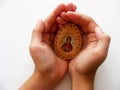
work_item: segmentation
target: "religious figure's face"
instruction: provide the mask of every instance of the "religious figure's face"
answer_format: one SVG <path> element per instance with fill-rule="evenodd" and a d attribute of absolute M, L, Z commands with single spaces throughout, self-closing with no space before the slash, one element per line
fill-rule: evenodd
<path fill-rule="evenodd" d="M 71 42 L 71 37 L 69 36 L 66 38 L 66 42 L 69 43 Z"/>

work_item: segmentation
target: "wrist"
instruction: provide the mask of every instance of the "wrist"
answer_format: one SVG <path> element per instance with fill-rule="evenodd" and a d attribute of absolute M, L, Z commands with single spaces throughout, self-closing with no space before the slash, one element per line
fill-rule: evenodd
<path fill-rule="evenodd" d="M 75 75 L 71 75 L 72 85 L 72 90 L 94 90 L 94 80 L 95 74 L 84 75 L 78 74 L 73 74 Z"/>
<path fill-rule="evenodd" d="M 53 90 L 54 87 L 50 85 L 49 80 L 45 80 L 47 79 L 39 74 L 41 73 L 34 72 L 33 74 L 25 83 L 19 90 Z"/>

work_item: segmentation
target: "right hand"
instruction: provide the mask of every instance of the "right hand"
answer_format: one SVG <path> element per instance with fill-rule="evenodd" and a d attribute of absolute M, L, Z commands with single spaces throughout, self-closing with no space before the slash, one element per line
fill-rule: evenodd
<path fill-rule="evenodd" d="M 73 75 L 77 73 L 82 75 L 91 74 L 95 73 L 97 69 L 102 63 L 105 59 L 107 55 L 110 42 L 110 37 L 101 30 L 94 20 L 90 17 L 86 15 L 81 14 L 69 11 L 67 12 L 65 12 L 61 13 L 61 16 L 57 18 L 57 22 L 59 23 L 59 26 L 61 26 L 67 23 L 67 22 L 71 22 L 77 25 L 78 25 L 79 29 L 80 27 L 82 31 L 83 41 L 83 43 L 82 48 L 78 56 L 74 58 L 74 59 L 70 61 L 69 66 L 69 70 L 71 75 Z"/>

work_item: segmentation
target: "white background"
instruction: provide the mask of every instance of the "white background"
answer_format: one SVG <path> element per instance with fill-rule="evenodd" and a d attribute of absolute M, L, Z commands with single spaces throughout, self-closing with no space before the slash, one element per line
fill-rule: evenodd
<path fill-rule="evenodd" d="M 120 54 L 119 56 L 120 48 L 120 0 L 0 0 L 0 90 L 17 90 L 31 75 L 34 69 L 34 65 L 30 56 L 29 51 L 29 45 L 31 37 L 31 33 L 36 23 L 39 18 L 45 19 L 49 14 L 58 4 L 62 2 L 65 3 L 72 2 L 78 6 L 77 12 L 78 12 L 89 15 L 90 16 L 100 25 L 104 32 L 108 33 L 111 37 L 111 42 L 108 56 L 106 60 L 99 68 L 96 75 L 95 84 L 95 90 L 120 90 Z M 58 86 L 55 90 L 70 90 L 70 79 L 68 74 L 67 74 L 64 79 Z"/>

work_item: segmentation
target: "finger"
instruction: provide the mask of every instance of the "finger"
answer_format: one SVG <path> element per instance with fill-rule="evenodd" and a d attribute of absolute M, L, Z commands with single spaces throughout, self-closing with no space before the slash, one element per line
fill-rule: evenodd
<path fill-rule="evenodd" d="M 31 41 L 35 43 L 37 43 L 42 41 L 42 35 L 44 28 L 44 22 L 41 20 L 39 20 L 37 24 L 32 33 L 32 40 Z"/>
<path fill-rule="evenodd" d="M 65 13 L 62 13 L 61 17 L 64 18 L 65 18 L 71 22 L 72 22 L 76 24 L 81 27 L 82 27 L 83 31 L 84 29 L 84 33 L 86 33 L 95 32 L 94 28 L 97 26 L 98 26 L 92 18 L 86 15 L 81 14 L 69 11 Z"/>
<path fill-rule="evenodd" d="M 64 6 L 66 6 L 65 11 L 65 12 L 70 11 L 76 11 L 77 8 L 76 5 L 73 4 L 73 3 L 69 3 Z"/>
<path fill-rule="evenodd" d="M 62 19 L 68 22 L 69 21 L 70 21 L 67 15 L 66 16 L 66 12 L 62 12 L 60 15 Z"/>
<path fill-rule="evenodd" d="M 77 8 L 76 5 L 72 4 L 74 3 L 71 3 L 67 4 L 65 9 L 63 13 L 62 11 L 61 14 L 67 12 L 67 11 L 71 11 L 75 12 Z M 65 18 L 57 17 L 57 22 L 60 24 L 64 24 L 63 25 L 67 23 L 68 22 L 67 18 Z M 62 25 L 58 25 L 60 26 Z"/>
<path fill-rule="evenodd" d="M 64 26 L 61 24 L 58 25 L 59 29 L 60 28 Z"/>
<path fill-rule="evenodd" d="M 45 20 L 45 31 L 43 32 L 48 32 L 55 22 L 56 21 L 56 17 L 59 16 L 59 15 L 63 10 L 64 12 L 65 6 L 64 4 L 59 4 L 54 10 Z"/>
<path fill-rule="evenodd" d="M 47 19 L 46 17 L 45 24 L 45 31 L 43 32 L 48 32 L 55 22 L 56 21 L 56 17 L 59 16 L 62 11 L 67 11 L 65 12 L 70 11 L 75 11 L 76 10 L 76 6 L 74 4 L 70 3 L 66 5 L 62 4 L 59 4 L 55 9 L 48 17 Z"/>
<path fill-rule="evenodd" d="M 67 23 L 67 21 L 66 21 L 60 17 L 57 17 L 56 21 L 60 24 L 63 25 Z"/>
<path fill-rule="evenodd" d="M 96 36 L 98 40 L 97 46 L 98 50 L 99 48 L 102 53 L 106 53 L 108 50 L 110 42 L 110 36 L 109 36 L 102 31 L 99 27 L 96 27 L 95 30 Z"/>

